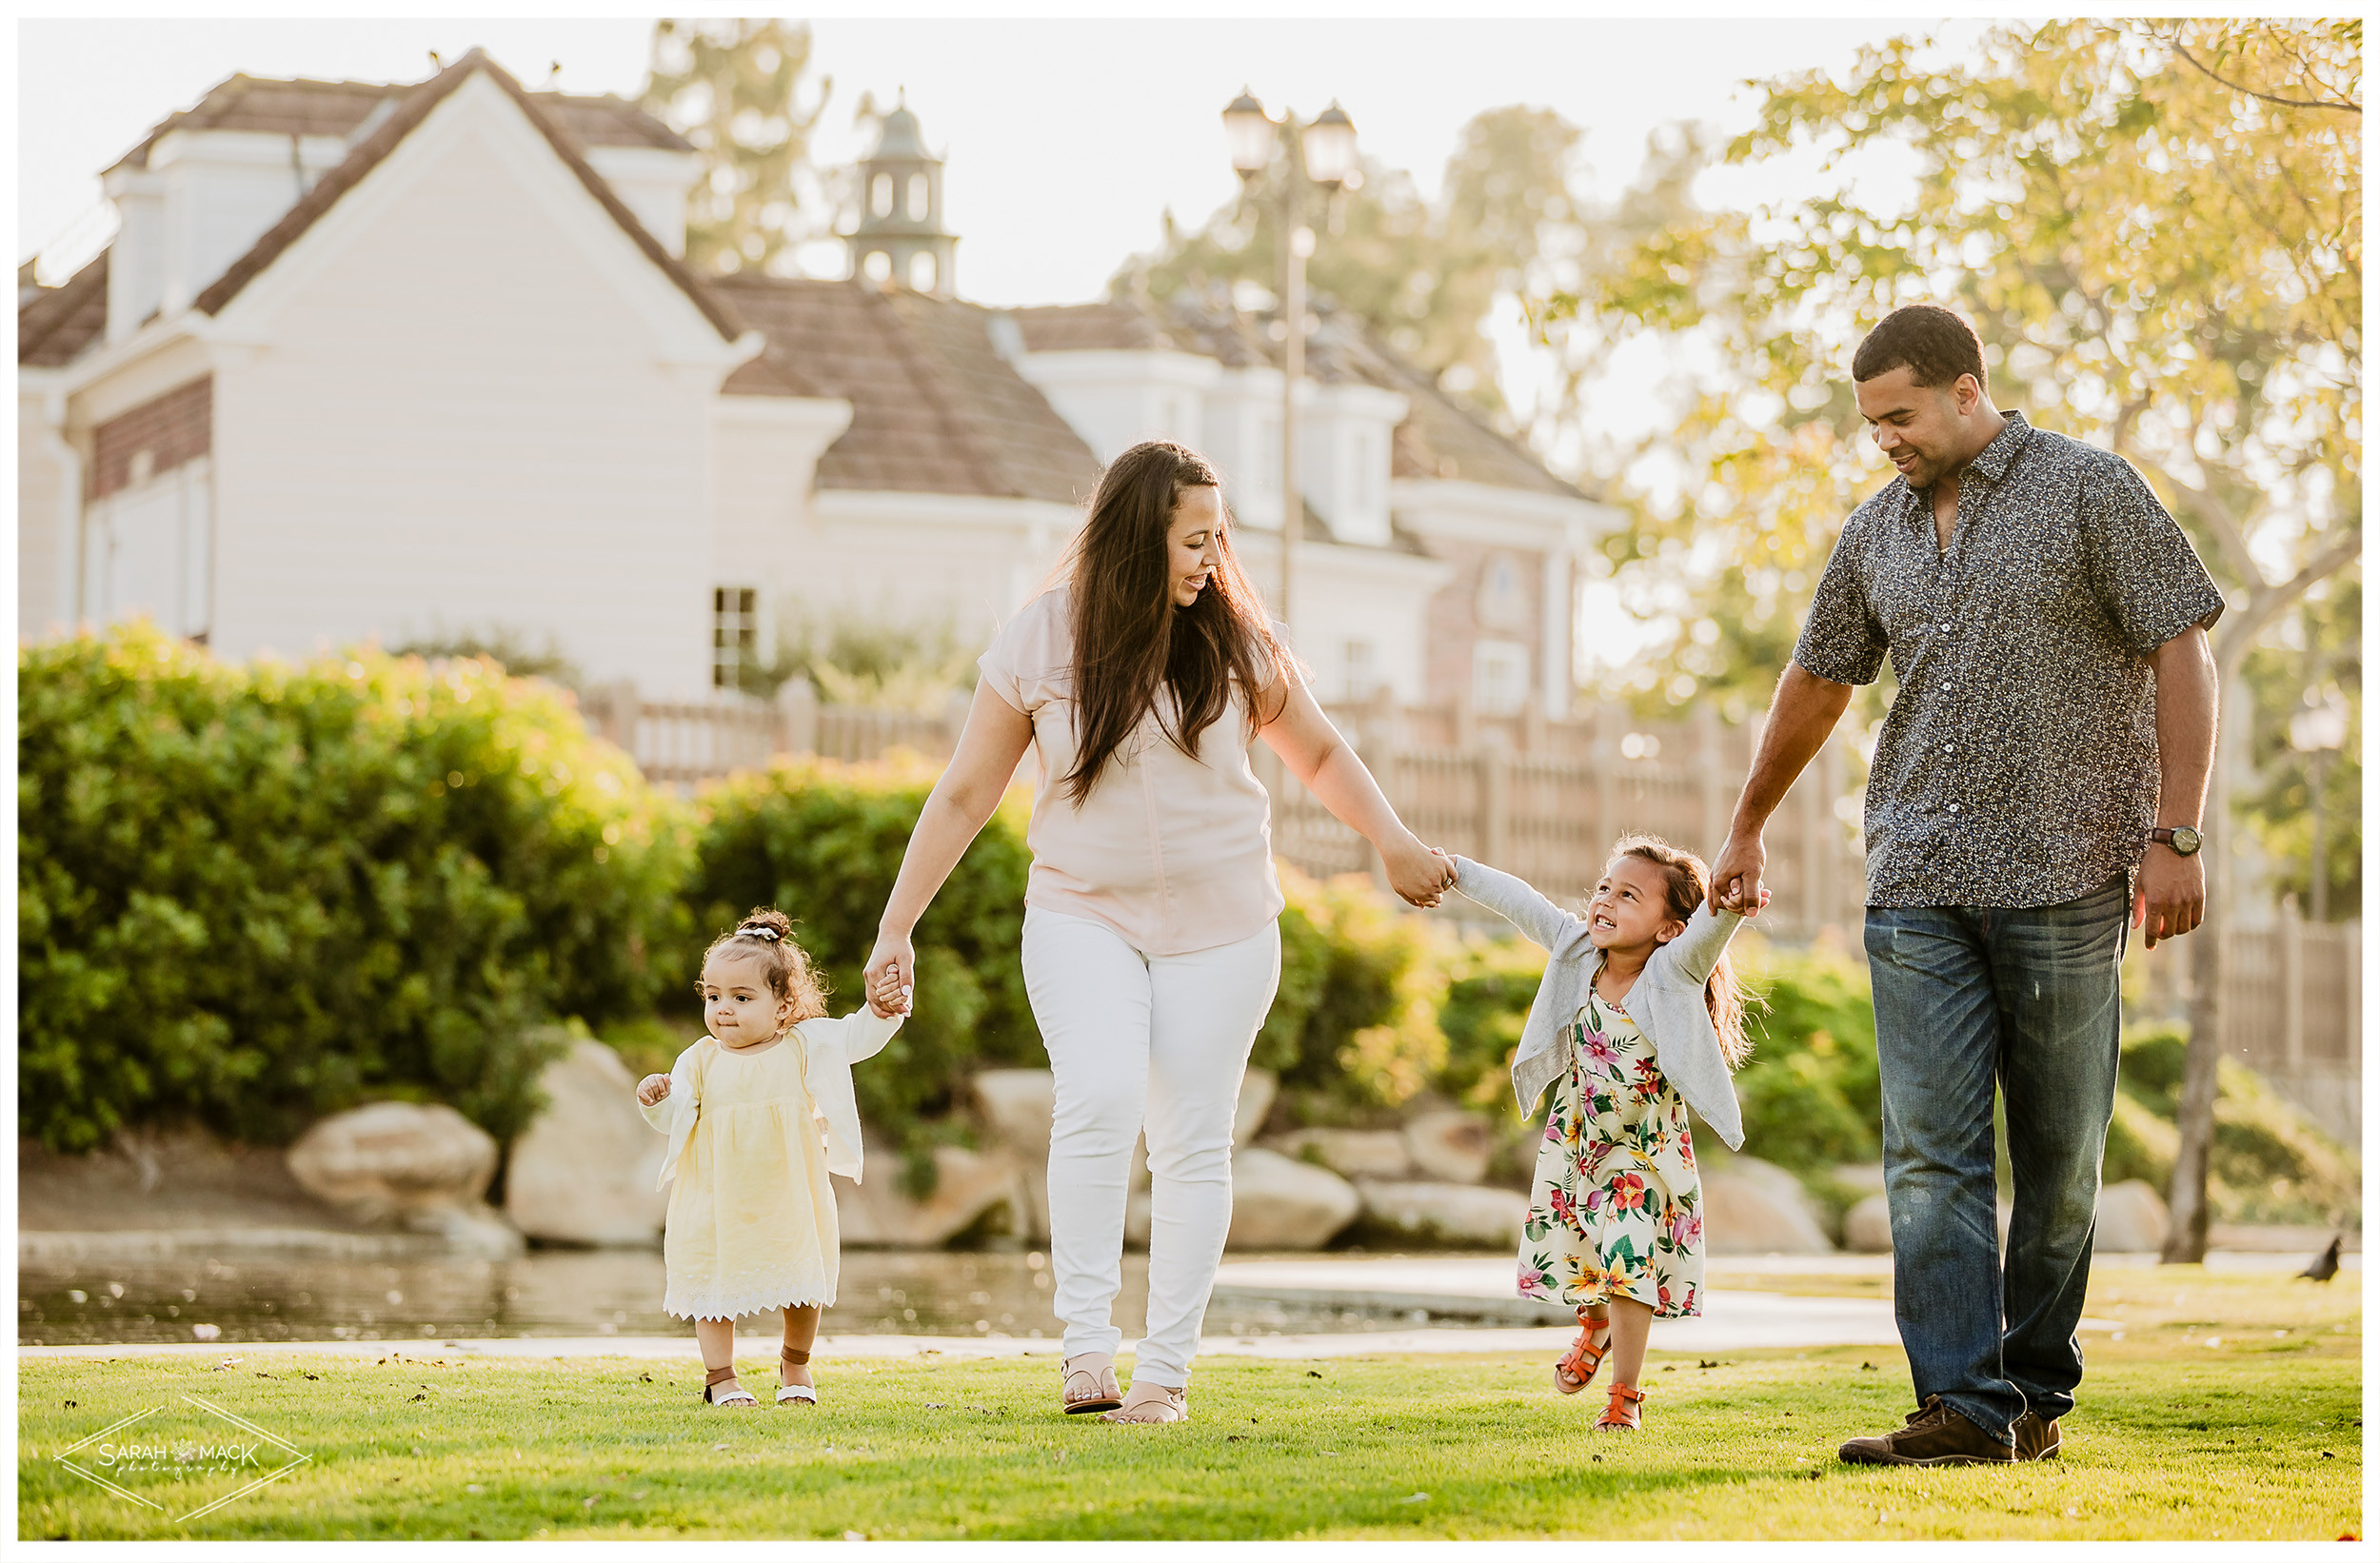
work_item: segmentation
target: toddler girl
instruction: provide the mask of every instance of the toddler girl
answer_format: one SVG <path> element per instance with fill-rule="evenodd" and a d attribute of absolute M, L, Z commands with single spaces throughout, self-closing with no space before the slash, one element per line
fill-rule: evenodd
<path fill-rule="evenodd" d="M 866 1008 L 840 1019 L 827 1019 L 823 991 L 782 912 L 760 908 L 706 950 L 700 983 L 708 1033 L 680 1055 L 669 1074 L 645 1076 L 636 1093 L 647 1120 L 669 1137 L 659 1185 L 674 1183 L 664 1226 L 665 1313 L 692 1319 L 706 1373 L 703 1397 L 711 1405 L 757 1406 L 734 1377 L 733 1319 L 780 1308 L 784 1317 L 777 1402 L 817 1403 L 807 1365 L 823 1308 L 835 1300 L 840 1236 L 828 1172 L 860 1180 L 863 1150 L 849 1065 L 880 1052 L 900 1025 L 906 993 L 890 978 Z"/>
<path fill-rule="evenodd" d="M 1608 1353 L 1617 1352 L 1607 1407 L 1595 1424 L 1597 1431 L 1638 1428 L 1642 1361 L 1652 1318 L 1698 1316 L 1702 1259 L 1700 1197 L 1686 1111 L 1689 1104 L 1735 1149 L 1743 1137 L 1729 1072 L 1747 1057 L 1741 994 L 1724 951 L 1743 915 L 1706 910 L 1707 869 L 1699 860 L 1656 838 L 1631 835 L 1617 842 L 1582 918 L 1571 917 L 1519 880 L 1456 857 L 1457 890 L 1512 921 L 1551 955 L 1512 1067 L 1517 1097 L 1527 1114 L 1549 1083 L 1556 1089 L 1538 1156 L 1519 1260 L 1518 1295 L 1573 1306 L 1581 1321 L 1578 1338 L 1555 1367 L 1555 1387 L 1565 1395 L 1584 1389 Z"/>

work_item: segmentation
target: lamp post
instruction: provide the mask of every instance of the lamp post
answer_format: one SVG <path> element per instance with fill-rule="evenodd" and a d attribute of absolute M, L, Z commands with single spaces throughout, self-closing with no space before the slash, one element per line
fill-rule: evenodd
<path fill-rule="evenodd" d="M 2324 834 L 2324 773 L 2330 761 L 2343 747 L 2348 715 L 2334 696 L 2318 704 L 2310 704 L 2294 714 L 2288 726 L 2291 746 L 2309 758 L 2311 835 L 2310 861 L 2310 911 L 2311 920 L 2319 925 L 2327 920 L 2327 865 Z"/>
<path fill-rule="evenodd" d="M 1302 129 L 1288 109 L 1277 122 L 1246 89 L 1222 115 L 1233 165 L 1245 189 L 1270 167 L 1277 144 L 1283 148 L 1284 174 L 1278 192 L 1279 232 L 1283 253 L 1281 314 L 1284 329 L 1283 397 L 1281 426 L 1281 553 L 1277 616 L 1289 623 L 1294 573 L 1294 543 L 1302 535 L 1302 505 L 1298 473 L 1297 391 L 1303 374 L 1306 262 L 1314 252 L 1316 235 L 1303 220 L 1305 188 L 1310 184 L 1334 198 L 1356 168 L 1356 132 L 1351 119 L 1336 101 Z"/>

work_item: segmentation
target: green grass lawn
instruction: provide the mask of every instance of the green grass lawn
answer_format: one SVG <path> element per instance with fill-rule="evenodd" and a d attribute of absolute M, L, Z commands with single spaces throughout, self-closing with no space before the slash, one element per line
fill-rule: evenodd
<path fill-rule="evenodd" d="M 1551 1395 L 1546 1362 L 1521 1357 L 1378 1357 L 1296 1362 L 1211 1357 L 1198 1366 L 1190 1425 L 1131 1430 L 1056 1415 L 1054 1361 L 820 1360 L 823 1408 L 717 1412 L 697 1404 L 698 1365 L 632 1361 L 256 1354 L 222 1370 L 208 1357 L 21 1360 L 19 1534 L 25 1537 L 842 1536 L 976 1538 L 1471 1536 L 2330 1538 L 2361 1532 L 2360 1289 L 2352 1274 L 2327 1287 L 2169 1268 L 2099 1274 L 2090 1312 L 2124 1322 L 2124 1338 L 2087 1337 L 2091 1365 L 2060 1461 L 2007 1469 L 1883 1470 L 1839 1466 L 1837 1441 L 1896 1425 L 1911 1403 L 1902 1359 L 1890 1348 L 1737 1354 L 1708 1363 L 1655 1351 L 1644 1433 L 1633 1437 L 1589 1435 L 1596 1397 Z M 287 1475 L 184 1526 L 89 1484 L 54 1461 L 66 1445 L 188 1392 L 286 1438 L 311 1457 Z M 762 1357 L 743 1365 L 754 1389 L 773 1382 Z"/>

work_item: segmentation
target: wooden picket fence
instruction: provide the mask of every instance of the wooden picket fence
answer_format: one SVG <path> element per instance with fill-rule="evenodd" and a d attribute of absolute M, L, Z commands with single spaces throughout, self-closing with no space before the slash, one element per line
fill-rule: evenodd
<path fill-rule="evenodd" d="M 1514 873 L 1557 900 L 1573 905 L 1597 876 L 1612 842 L 1625 832 L 1652 832 L 1708 858 L 1718 849 L 1762 720 L 1730 727 L 1707 711 L 1685 722 L 1646 722 L 1613 705 L 1558 721 L 1533 712 L 1488 718 L 1460 703 L 1401 706 L 1386 699 L 1328 708 L 1404 821 L 1424 841 Z M 2226 1046 L 2351 1145 L 2360 1138 L 2361 998 L 2358 925 L 2306 925 L 2290 906 L 2272 928 L 2226 928 Z M 775 700 L 645 701 L 625 683 L 590 690 L 582 702 L 591 728 L 631 754 L 650 781 L 684 789 L 784 754 L 811 754 L 859 763 L 904 747 L 939 763 L 952 754 L 967 709 L 962 695 L 936 716 L 824 704 L 797 678 Z M 1775 898 L 1761 922 L 1769 937 L 1793 943 L 1826 937 L 1860 960 L 1865 873 L 1855 831 L 1864 767 L 1847 737 L 1836 735 L 1795 784 L 1766 830 L 1767 881 Z M 1380 872 L 1367 842 L 1335 818 L 1259 744 L 1252 753 L 1257 773 L 1272 795 L 1275 851 L 1315 877 Z M 2148 962 L 2148 1014 L 2186 1012 L 2191 939 L 2136 955 Z"/>

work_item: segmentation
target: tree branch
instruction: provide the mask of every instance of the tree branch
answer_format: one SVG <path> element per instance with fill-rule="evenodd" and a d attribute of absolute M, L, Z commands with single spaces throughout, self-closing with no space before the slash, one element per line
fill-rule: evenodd
<path fill-rule="evenodd" d="M 2361 115 L 2361 104 L 2317 100 L 2288 99 L 2255 89 L 2243 84 L 2227 79 L 2195 59 L 2176 35 L 2166 40 L 2174 52 L 2211 80 L 2227 89 L 2282 107 L 2334 109 Z"/>
<path fill-rule="evenodd" d="M 2116 445 L 2119 454 L 2160 476 L 2212 530 L 2227 564 L 2251 589 L 2261 589 L 2267 584 L 2247 544 L 2244 525 L 2229 505 L 2208 488 L 2183 481 L 2153 457 L 2144 452 L 2127 428 Z"/>
<path fill-rule="evenodd" d="M 2263 628 L 2316 584 L 2355 559 L 2360 554 L 2361 538 L 2359 529 L 2334 542 L 2286 582 L 2270 585 L 2259 584 L 2251 590 L 2251 603 L 2239 613 L 2235 622 L 2226 621 L 2217 649 L 2217 665 L 2224 665 L 2229 658 L 2243 650 Z"/>

